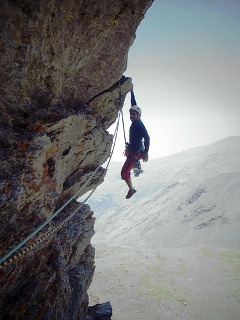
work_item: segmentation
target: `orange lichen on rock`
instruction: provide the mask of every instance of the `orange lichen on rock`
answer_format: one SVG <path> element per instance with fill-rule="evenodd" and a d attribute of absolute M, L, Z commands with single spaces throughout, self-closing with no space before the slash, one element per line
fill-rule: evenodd
<path fill-rule="evenodd" d="M 23 141 L 19 143 L 19 148 L 22 150 L 27 150 L 29 146 L 29 143 L 25 142 L 27 141 Z"/>
<path fill-rule="evenodd" d="M 48 159 L 54 155 L 54 154 L 58 149 L 57 145 L 56 144 L 52 144 L 50 148 L 48 149 L 47 150 L 45 156 L 45 160 L 47 161 Z"/>
<path fill-rule="evenodd" d="M 22 180 L 26 185 L 27 189 L 31 190 L 35 192 L 36 192 L 40 191 L 40 184 L 39 184 L 35 182 L 31 179 L 30 179 L 25 176 L 24 176 Z"/>
<path fill-rule="evenodd" d="M 33 126 L 32 131 L 35 132 L 45 133 L 45 129 L 46 130 L 44 126 L 41 124 L 37 124 Z"/>

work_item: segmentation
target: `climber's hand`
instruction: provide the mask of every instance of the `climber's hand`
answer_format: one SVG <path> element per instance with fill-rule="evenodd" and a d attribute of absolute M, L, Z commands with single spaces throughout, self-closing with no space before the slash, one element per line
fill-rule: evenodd
<path fill-rule="evenodd" d="M 148 153 L 146 152 L 147 153 L 143 153 L 142 156 L 143 162 L 147 162 L 148 160 Z"/>

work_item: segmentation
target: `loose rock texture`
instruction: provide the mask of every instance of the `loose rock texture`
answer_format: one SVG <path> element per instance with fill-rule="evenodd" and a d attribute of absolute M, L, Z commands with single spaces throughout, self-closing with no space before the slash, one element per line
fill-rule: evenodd
<path fill-rule="evenodd" d="M 112 315 L 112 308 L 110 302 L 105 302 L 107 303 L 99 304 L 94 305 L 96 306 L 90 307 L 88 309 L 88 314 L 86 320 L 110 320 Z"/>
<path fill-rule="evenodd" d="M 106 131 L 115 120 L 126 94 L 132 88 L 131 79 L 122 76 L 126 68 L 128 50 L 135 37 L 135 31 L 152 1 L 148 0 L 104 0 L 100 1 L 74 0 L 63 1 L 3 0 L 0 4 L 0 31 L 1 41 L 0 106 L 1 110 L 0 127 L 0 217 L 0 256 L 5 254 L 33 231 L 54 212 L 80 188 L 96 168 L 109 157 L 112 136 Z M 46 241 L 35 247 L 15 261 L 0 269 L 0 310 L 0 319 L 85 319 L 88 306 L 87 291 L 94 273 L 94 251 L 90 242 L 93 232 L 94 221 L 91 210 L 86 207 L 77 211 L 75 216 L 59 231 L 48 237 Z M 74 200 L 40 234 L 46 233 L 58 221 L 71 214 L 79 204 Z M 102 182 L 105 172 L 100 167 L 90 184 L 80 192 L 79 196 Z M 118 98 L 121 89 L 121 104 Z M 39 238 L 38 234 L 30 243 Z"/>

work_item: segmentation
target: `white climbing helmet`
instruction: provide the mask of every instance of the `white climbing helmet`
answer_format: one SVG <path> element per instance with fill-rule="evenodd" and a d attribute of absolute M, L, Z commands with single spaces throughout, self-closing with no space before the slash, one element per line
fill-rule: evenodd
<path fill-rule="evenodd" d="M 136 111 L 140 116 L 142 112 L 140 107 L 136 105 L 132 106 L 131 107 L 129 110 L 130 112 L 131 110 Z"/>

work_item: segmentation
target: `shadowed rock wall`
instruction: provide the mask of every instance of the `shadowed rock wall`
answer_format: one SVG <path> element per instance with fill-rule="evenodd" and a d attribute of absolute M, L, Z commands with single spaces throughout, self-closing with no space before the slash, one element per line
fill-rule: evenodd
<path fill-rule="evenodd" d="M 0 129 L 0 255 L 4 255 L 48 218 L 81 187 L 96 168 L 103 163 L 109 156 L 112 137 L 106 130 L 116 120 L 118 111 L 121 106 L 119 100 L 119 89 L 123 100 L 127 92 L 132 88 L 131 79 L 122 76 L 126 68 L 128 51 L 135 37 L 135 31 L 152 1 L 148 0 L 104 0 L 100 1 L 86 0 L 51 1 L 3 0 L 0 4 L 0 31 L 1 41 L 0 106 L 1 110 Z M 39 238 L 39 233 L 29 243 L 34 245 L 28 253 L 24 254 L 0 268 L 0 319 L 85 319 L 88 305 L 87 291 L 94 272 L 94 250 L 90 243 L 94 230 L 94 220 L 90 208 L 86 206 L 78 211 L 78 201 L 74 200 L 40 233 L 43 235 L 75 210 L 76 214 L 55 233 L 46 235 L 46 240 L 35 246 L 34 241 Z M 80 195 L 102 182 L 105 171 L 100 168 L 89 185 L 82 190 Z"/>

